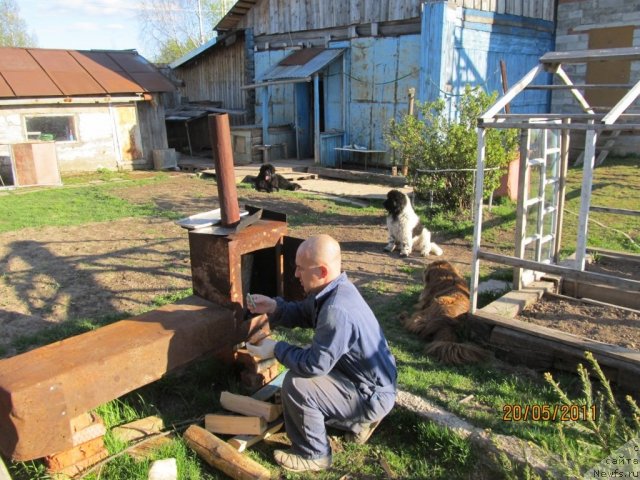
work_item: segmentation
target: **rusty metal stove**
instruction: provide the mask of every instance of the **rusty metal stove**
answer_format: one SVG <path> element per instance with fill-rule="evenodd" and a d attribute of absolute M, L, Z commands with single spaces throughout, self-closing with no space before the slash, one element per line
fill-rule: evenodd
<path fill-rule="evenodd" d="M 194 294 L 205 299 L 234 311 L 236 324 L 232 328 L 238 329 L 253 328 L 246 325 L 247 312 L 245 303 L 246 293 L 259 293 L 270 296 L 283 296 L 290 299 L 299 299 L 305 294 L 294 275 L 295 267 L 295 253 L 301 241 L 287 236 L 287 223 L 285 214 L 248 206 L 241 212 L 238 204 L 228 118 L 227 114 L 209 115 L 209 129 L 212 143 L 220 208 L 220 224 L 188 231 L 193 288 Z"/>

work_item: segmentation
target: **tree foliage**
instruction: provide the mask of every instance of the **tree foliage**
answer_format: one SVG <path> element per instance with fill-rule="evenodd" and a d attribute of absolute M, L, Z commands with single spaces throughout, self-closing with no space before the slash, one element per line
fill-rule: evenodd
<path fill-rule="evenodd" d="M 138 16 L 141 26 L 141 34 L 149 49 L 153 52 L 153 60 L 158 63 L 170 63 L 188 52 L 213 38 L 214 34 L 213 28 L 224 15 L 233 2 L 229 0 L 141 0 Z"/>
<path fill-rule="evenodd" d="M 386 139 L 403 163 L 408 164 L 414 188 L 418 196 L 432 199 L 436 205 L 450 211 L 461 211 L 471 208 L 473 199 L 475 172 L 477 168 L 477 119 L 496 99 L 497 93 L 490 95 L 478 88 L 476 90 L 466 85 L 464 94 L 459 99 L 457 106 L 458 119 L 449 119 L 445 112 L 445 102 L 441 99 L 425 104 L 417 104 L 419 116 L 406 115 L 398 121 L 392 119 L 385 133 Z M 498 167 L 500 169 L 485 171 L 485 192 L 487 196 L 499 185 L 499 181 L 509 162 L 516 157 L 518 136 L 516 130 L 496 129 L 487 129 L 485 137 L 486 154 L 485 159 L 486 168 Z M 424 172 L 424 170 L 457 170 L 445 172 Z"/>
<path fill-rule="evenodd" d="M 37 45 L 37 40 L 35 36 L 28 34 L 26 22 L 21 18 L 19 8 L 15 0 L 0 0 L 0 46 L 9 47 L 32 47 Z"/>

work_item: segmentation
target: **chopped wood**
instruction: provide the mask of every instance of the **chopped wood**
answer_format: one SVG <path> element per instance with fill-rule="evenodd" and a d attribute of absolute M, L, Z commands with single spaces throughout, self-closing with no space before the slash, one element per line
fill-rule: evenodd
<path fill-rule="evenodd" d="M 227 391 L 222 391 L 220 398 L 220 403 L 222 407 L 230 411 L 250 416 L 260 416 L 268 422 L 272 422 L 282 414 L 282 406 L 259 400 L 246 396 L 233 394 Z"/>
<path fill-rule="evenodd" d="M 154 416 L 151 416 L 141 419 L 119 426 L 112 429 L 113 436 L 119 440 L 127 442 L 139 439 L 152 434 L 160 432 L 164 427 L 163 421 L 160 417 Z"/>
<path fill-rule="evenodd" d="M 11 477 L 5 464 L 1 457 L 0 458 L 0 480 L 11 480 Z"/>
<path fill-rule="evenodd" d="M 250 393 L 255 391 L 269 383 L 279 375 L 279 364 L 275 364 L 268 368 L 258 373 L 252 373 L 248 371 L 242 371 L 240 375 L 242 384 Z"/>
<path fill-rule="evenodd" d="M 284 423 L 283 419 L 278 419 L 268 425 L 264 433 L 257 435 L 237 435 L 228 440 L 227 443 L 237 450 L 238 452 L 242 452 L 248 448 L 276 433 L 283 427 Z"/>
<path fill-rule="evenodd" d="M 196 425 L 191 425 L 184 433 L 185 442 L 201 457 L 210 465 L 217 468 L 230 477 L 236 480 L 266 480 L 271 478 L 269 470 L 265 468 L 253 460 L 239 453 L 232 447 L 222 440 L 206 430 Z"/>
<path fill-rule="evenodd" d="M 278 363 L 277 359 L 273 358 L 263 360 L 250 354 L 246 349 L 242 348 L 234 351 L 234 360 L 244 366 L 250 373 L 260 373 L 270 368 Z"/>
<path fill-rule="evenodd" d="M 243 416 L 229 415 L 209 414 L 205 416 L 205 429 L 213 433 L 236 435 L 260 435 L 266 431 L 267 427 L 266 421 L 262 418 L 258 416 Z"/>

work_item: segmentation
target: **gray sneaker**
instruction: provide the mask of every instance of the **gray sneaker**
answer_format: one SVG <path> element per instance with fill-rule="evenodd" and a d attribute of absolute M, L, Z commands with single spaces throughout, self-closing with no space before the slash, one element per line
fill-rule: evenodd
<path fill-rule="evenodd" d="M 274 450 L 274 458 L 278 464 L 287 470 L 295 472 L 314 471 L 319 471 L 327 469 L 331 467 L 332 461 L 331 455 L 314 459 L 306 459 L 298 455 L 293 453 L 289 450 Z"/>
<path fill-rule="evenodd" d="M 365 444 L 371 436 L 375 429 L 376 429 L 380 422 L 379 421 L 366 424 L 361 424 L 361 430 L 357 433 L 353 432 L 349 432 L 345 435 L 345 439 L 349 442 L 355 443 L 361 445 Z"/>

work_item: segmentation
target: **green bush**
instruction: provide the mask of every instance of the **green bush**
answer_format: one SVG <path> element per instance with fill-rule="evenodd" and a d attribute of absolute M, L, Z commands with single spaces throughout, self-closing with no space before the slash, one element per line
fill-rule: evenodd
<path fill-rule="evenodd" d="M 441 99 L 425 104 L 417 103 L 418 117 L 406 115 L 398 121 L 393 119 L 386 129 L 385 138 L 400 160 L 409 166 L 409 172 L 416 194 L 423 198 L 430 198 L 445 211 L 463 211 L 471 208 L 473 200 L 474 182 L 477 159 L 477 118 L 495 102 L 498 93 L 490 95 L 478 88 L 473 89 L 467 85 L 457 105 L 457 118 L 449 120 L 445 112 L 445 102 Z M 486 170 L 484 188 L 486 198 L 497 188 L 509 162 L 516 157 L 518 149 L 518 132 L 513 129 L 487 129 L 485 137 L 485 158 L 486 168 L 498 167 L 499 170 Z M 445 170 L 458 170 L 454 172 L 425 173 L 420 170 Z"/>

